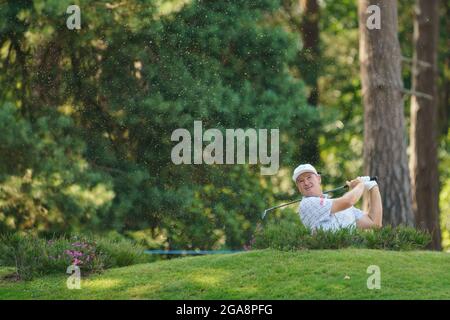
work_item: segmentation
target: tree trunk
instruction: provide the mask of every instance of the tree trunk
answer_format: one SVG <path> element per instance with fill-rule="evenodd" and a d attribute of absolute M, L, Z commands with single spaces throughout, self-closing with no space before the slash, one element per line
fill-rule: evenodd
<path fill-rule="evenodd" d="M 429 231 L 432 235 L 432 249 L 441 250 L 441 235 L 439 223 L 439 188 L 437 147 L 438 141 L 438 120 L 437 63 L 438 33 L 439 27 L 438 0 L 417 0 L 415 11 L 414 32 L 414 50 L 412 80 L 412 86 L 414 91 L 425 93 L 433 97 L 432 100 L 421 97 L 411 96 L 411 122 L 410 137 L 411 149 L 410 162 L 412 197 L 413 201 L 412 206 L 417 227 Z"/>
<path fill-rule="evenodd" d="M 397 2 L 392 0 L 359 0 L 358 5 L 360 40 L 360 63 L 362 82 L 362 91 L 364 106 L 364 167 L 366 175 L 377 175 L 379 179 L 379 185 L 383 203 L 383 225 L 390 224 L 394 226 L 401 224 L 413 226 L 414 220 L 411 204 L 411 197 L 410 180 L 406 147 L 406 133 L 404 121 L 402 92 L 403 86 L 401 75 L 401 54 L 397 34 Z M 366 23 L 370 14 L 365 11 L 371 5 L 379 5 L 381 17 L 381 29 L 369 30 Z"/>

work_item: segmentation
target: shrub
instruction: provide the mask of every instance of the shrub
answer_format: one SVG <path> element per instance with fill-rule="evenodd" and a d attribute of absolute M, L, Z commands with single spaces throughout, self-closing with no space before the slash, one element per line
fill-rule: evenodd
<path fill-rule="evenodd" d="M 136 264 L 148 262 L 152 259 L 144 253 L 145 248 L 137 244 L 132 241 L 125 238 L 101 238 L 101 237 L 97 239 L 97 246 L 100 251 L 106 255 L 105 264 L 105 268 L 120 267 Z"/>
<path fill-rule="evenodd" d="M 44 273 L 45 269 L 45 254 L 44 241 L 40 239 L 34 239 L 30 237 L 22 237 L 18 235 L 14 235 L 10 236 L 2 236 L 0 240 L 0 265 L 6 266 L 10 266 L 15 268 L 16 277 L 26 280 L 30 279 L 33 277 Z"/>
<path fill-rule="evenodd" d="M 0 250 L 0 264 L 6 266 L 10 266 L 15 268 L 15 274 L 18 279 L 27 280 L 47 274 L 56 273 L 65 273 L 69 265 L 78 265 L 84 273 L 98 272 L 103 270 L 105 255 L 97 251 L 95 243 L 89 240 L 75 238 L 67 239 L 63 237 L 49 240 L 41 239 L 35 236 L 15 234 L 1 236 Z"/>
<path fill-rule="evenodd" d="M 29 280 L 36 277 L 48 274 L 59 273 L 65 273 L 70 264 L 78 266 L 84 275 L 96 272 L 100 272 L 108 268 L 124 266 L 148 261 L 145 256 L 143 248 L 126 239 L 107 239 L 83 236 L 63 237 L 55 238 L 47 240 L 28 235 L 12 234 L 8 235 L 4 235 L 0 237 L 0 265 L 14 267 L 16 278 L 23 280 Z"/>
<path fill-rule="evenodd" d="M 65 256 L 63 257 L 69 256 L 71 264 L 80 267 L 80 269 L 86 273 L 99 272 L 103 270 L 107 260 L 108 256 L 103 252 L 99 249 L 96 241 L 88 238 L 82 237 L 72 237 L 70 243 L 70 248 L 64 250 L 62 254 L 60 250 L 56 251 L 60 255 Z M 56 245 L 57 247 L 58 242 L 65 242 L 65 239 L 53 241 L 51 240 L 47 243 L 52 247 Z M 51 259 L 58 259 L 60 256 L 56 257 L 48 257 Z"/>
<path fill-rule="evenodd" d="M 288 216 L 278 219 L 273 219 L 257 228 L 253 241 L 253 247 L 258 249 L 269 248 L 283 250 L 324 249 L 337 249 L 350 247 L 357 248 L 379 249 L 392 250 L 414 250 L 423 249 L 431 242 L 431 238 L 428 233 L 409 227 L 402 226 L 394 228 L 389 226 L 376 230 L 359 230 L 355 228 L 350 228 L 333 231 L 317 230 L 314 232 L 304 226 L 297 217 Z"/>
<path fill-rule="evenodd" d="M 365 247 L 373 249 L 403 250 L 413 250 L 424 249 L 431 241 L 431 237 L 428 233 L 409 227 L 399 227 L 395 228 L 388 226 L 377 230 L 373 230 L 362 232 L 360 230 L 365 242 Z"/>

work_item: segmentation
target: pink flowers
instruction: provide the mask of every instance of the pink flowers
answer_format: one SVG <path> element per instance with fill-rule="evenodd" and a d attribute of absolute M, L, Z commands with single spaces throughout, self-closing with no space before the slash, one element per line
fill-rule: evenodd
<path fill-rule="evenodd" d="M 75 258 L 83 256 L 83 253 L 79 251 L 73 250 L 65 250 L 65 253 L 73 258 Z"/>
<path fill-rule="evenodd" d="M 82 265 L 87 267 L 95 262 L 95 258 L 96 252 L 95 247 L 95 243 L 92 243 L 76 241 L 71 244 L 72 249 L 68 249 L 63 252 L 72 259 L 72 264 L 78 266 Z"/>
<path fill-rule="evenodd" d="M 72 264 L 76 265 L 80 265 L 83 264 L 83 260 L 81 258 L 83 257 L 83 253 L 79 251 L 75 250 L 65 250 L 64 252 L 72 258 Z"/>

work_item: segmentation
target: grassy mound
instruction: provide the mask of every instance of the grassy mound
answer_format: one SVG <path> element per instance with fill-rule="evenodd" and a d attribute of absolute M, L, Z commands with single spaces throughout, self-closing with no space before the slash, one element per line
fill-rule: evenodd
<path fill-rule="evenodd" d="M 91 275 L 86 278 L 82 278 L 80 290 L 70 290 L 66 288 L 67 275 L 50 275 L 30 281 L 13 282 L 6 280 L 0 281 L 0 299 L 450 299 L 450 272 L 448 268 L 450 264 L 450 254 L 441 252 L 413 251 L 406 252 L 360 249 L 286 251 L 266 249 L 233 254 L 182 258 L 111 269 L 100 275 Z M 381 272 L 381 288 L 372 290 L 367 289 L 367 279 L 372 275 L 366 272 L 370 265 L 378 265 Z M 6 269 L 0 269 L 0 275 L 6 273 Z"/>

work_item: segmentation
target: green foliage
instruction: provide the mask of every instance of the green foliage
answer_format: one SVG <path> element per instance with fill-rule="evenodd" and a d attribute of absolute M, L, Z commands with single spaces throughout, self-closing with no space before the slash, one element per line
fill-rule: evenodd
<path fill-rule="evenodd" d="M 301 224 L 301 222 L 292 215 L 286 215 L 284 219 L 273 219 L 265 225 L 260 227 L 255 235 L 254 243 L 254 247 L 258 249 L 270 248 L 274 249 L 285 250 L 324 249 L 360 248 L 392 250 L 417 250 L 424 249 L 431 241 L 430 235 L 410 227 L 394 227 L 387 226 L 377 230 L 361 230 L 354 228 L 341 229 L 336 231 L 317 230 L 313 232 Z"/>
<path fill-rule="evenodd" d="M 327 0 L 322 8 L 320 22 L 321 38 L 322 72 L 320 76 L 319 84 L 321 111 L 321 116 L 324 124 L 321 131 L 319 140 L 323 166 L 322 170 L 326 179 L 325 183 L 331 186 L 338 185 L 347 179 L 361 175 L 363 167 L 363 113 L 359 64 L 357 3 L 353 1 L 336 2 Z"/>
<path fill-rule="evenodd" d="M 122 236 L 117 236 L 113 238 L 111 237 L 95 237 L 97 250 L 105 255 L 104 268 L 124 267 L 130 265 L 148 262 L 152 259 L 143 252 L 146 248 L 138 244 L 133 241 L 129 240 Z"/>
<path fill-rule="evenodd" d="M 242 248 L 243 244 L 249 241 L 253 233 L 256 222 L 260 217 L 259 213 L 264 210 L 265 203 L 269 202 L 270 197 L 268 191 L 255 188 L 259 182 L 257 177 L 249 173 L 245 167 L 236 166 L 224 171 L 229 181 L 225 181 L 219 177 L 206 184 L 194 194 L 192 205 L 185 213 L 167 220 L 171 228 L 166 232 L 168 248 L 177 249 L 187 248 L 192 249 L 198 248 L 203 249 L 219 249 L 230 248 L 237 249 Z"/>
<path fill-rule="evenodd" d="M 18 279 L 27 280 L 57 271 L 62 272 L 71 264 L 71 257 L 63 252 L 70 246 L 67 240 L 60 241 L 54 244 L 45 240 L 30 236 L 22 236 L 18 234 L 11 235 L 2 235 L 0 243 L 0 265 L 14 267 L 15 269 L 15 274 Z"/>
<path fill-rule="evenodd" d="M 273 186 L 269 178 L 260 178 L 258 166 L 176 166 L 171 163 L 171 133 L 178 128 L 193 129 L 193 120 L 202 120 L 205 128 L 280 128 L 281 166 L 293 166 L 301 149 L 308 144 L 308 137 L 317 131 L 317 113 L 306 105 L 303 83 L 291 75 L 290 66 L 295 63 L 298 44 L 296 36 L 266 22 L 281 4 L 275 0 L 253 1 L 193 1 L 165 11 L 153 1 L 126 0 L 116 7 L 102 2 L 78 1 L 82 11 L 82 28 L 78 31 L 68 30 L 65 25 L 67 1 L 35 0 L 24 3 L 8 2 L 1 9 L 0 40 L 0 122 L 5 139 L 0 149 L 0 232 L 23 230 L 43 235 L 88 231 L 101 232 L 109 230 L 127 233 L 149 230 L 145 238 L 165 238 L 164 247 L 193 248 L 239 247 L 248 242 L 262 208 L 273 200 L 268 195 Z M 303 132 L 302 139 L 295 138 Z"/>
<path fill-rule="evenodd" d="M 440 176 L 441 191 L 440 196 L 439 203 L 441 215 L 440 216 L 440 223 L 442 234 L 442 243 L 443 249 L 447 251 L 450 250 L 450 170 L 447 169 L 450 168 L 450 130 L 445 139 L 442 140 L 441 145 L 441 150 L 439 155 L 440 165 L 440 171 L 445 173 Z"/>
<path fill-rule="evenodd" d="M 320 105 L 317 109 L 307 106 L 303 81 L 310 75 L 308 67 L 298 63 L 301 45 L 297 26 L 286 20 L 279 25 L 281 0 L 217 1 L 125 0 L 117 4 L 80 0 L 82 27 L 78 31 L 66 29 L 66 10 L 69 0 L 2 1 L 0 13 L 0 125 L 2 138 L 0 142 L 0 233 L 24 231 L 43 236 L 115 230 L 120 233 L 138 235 L 154 248 L 239 248 L 250 240 L 262 210 L 277 201 L 291 196 L 294 188 L 282 186 L 288 174 L 283 173 L 276 177 L 260 177 L 258 166 L 176 166 L 170 162 L 170 152 L 175 143 L 170 140 L 171 133 L 178 128 L 192 129 L 194 120 L 202 120 L 205 128 L 280 128 L 280 157 L 282 169 L 293 168 L 300 161 L 307 161 L 312 138 L 318 136 L 325 183 L 333 186 L 342 183 L 342 179 L 362 174 L 363 125 L 358 60 L 356 2 L 348 0 L 339 2 L 328 0 L 321 3 L 319 81 Z M 400 6 L 400 42 L 407 55 L 411 50 L 411 0 Z M 407 85 L 411 75 L 405 70 L 404 79 Z M 441 32 L 441 44 L 446 38 L 445 32 Z"/>
<path fill-rule="evenodd" d="M 105 210 L 110 209 L 110 202 L 114 197 L 114 193 L 111 189 L 111 180 L 104 174 L 88 171 L 86 162 L 82 155 L 85 145 L 83 141 L 77 137 L 76 129 L 71 118 L 54 112 L 49 112 L 47 116 L 38 117 L 32 124 L 21 117 L 17 109 L 6 103 L 0 110 L 0 123 L 4 140 L 0 147 L 1 160 L 0 165 L 0 233 L 11 232 L 18 230 L 28 230 L 36 234 L 41 233 L 64 232 L 72 230 L 79 230 L 85 221 L 93 220 Z"/>
<path fill-rule="evenodd" d="M 78 266 L 83 274 L 97 273 L 109 268 L 119 267 L 151 261 L 144 255 L 144 248 L 129 240 L 122 238 L 115 239 L 83 236 L 61 237 L 56 237 L 48 240 L 28 235 L 17 234 L 8 234 L 0 236 L 0 265 L 15 268 L 15 274 L 18 279 L 27 280 L 49 274 L 64 274 L 70 265 L 74 265 Z"/>

